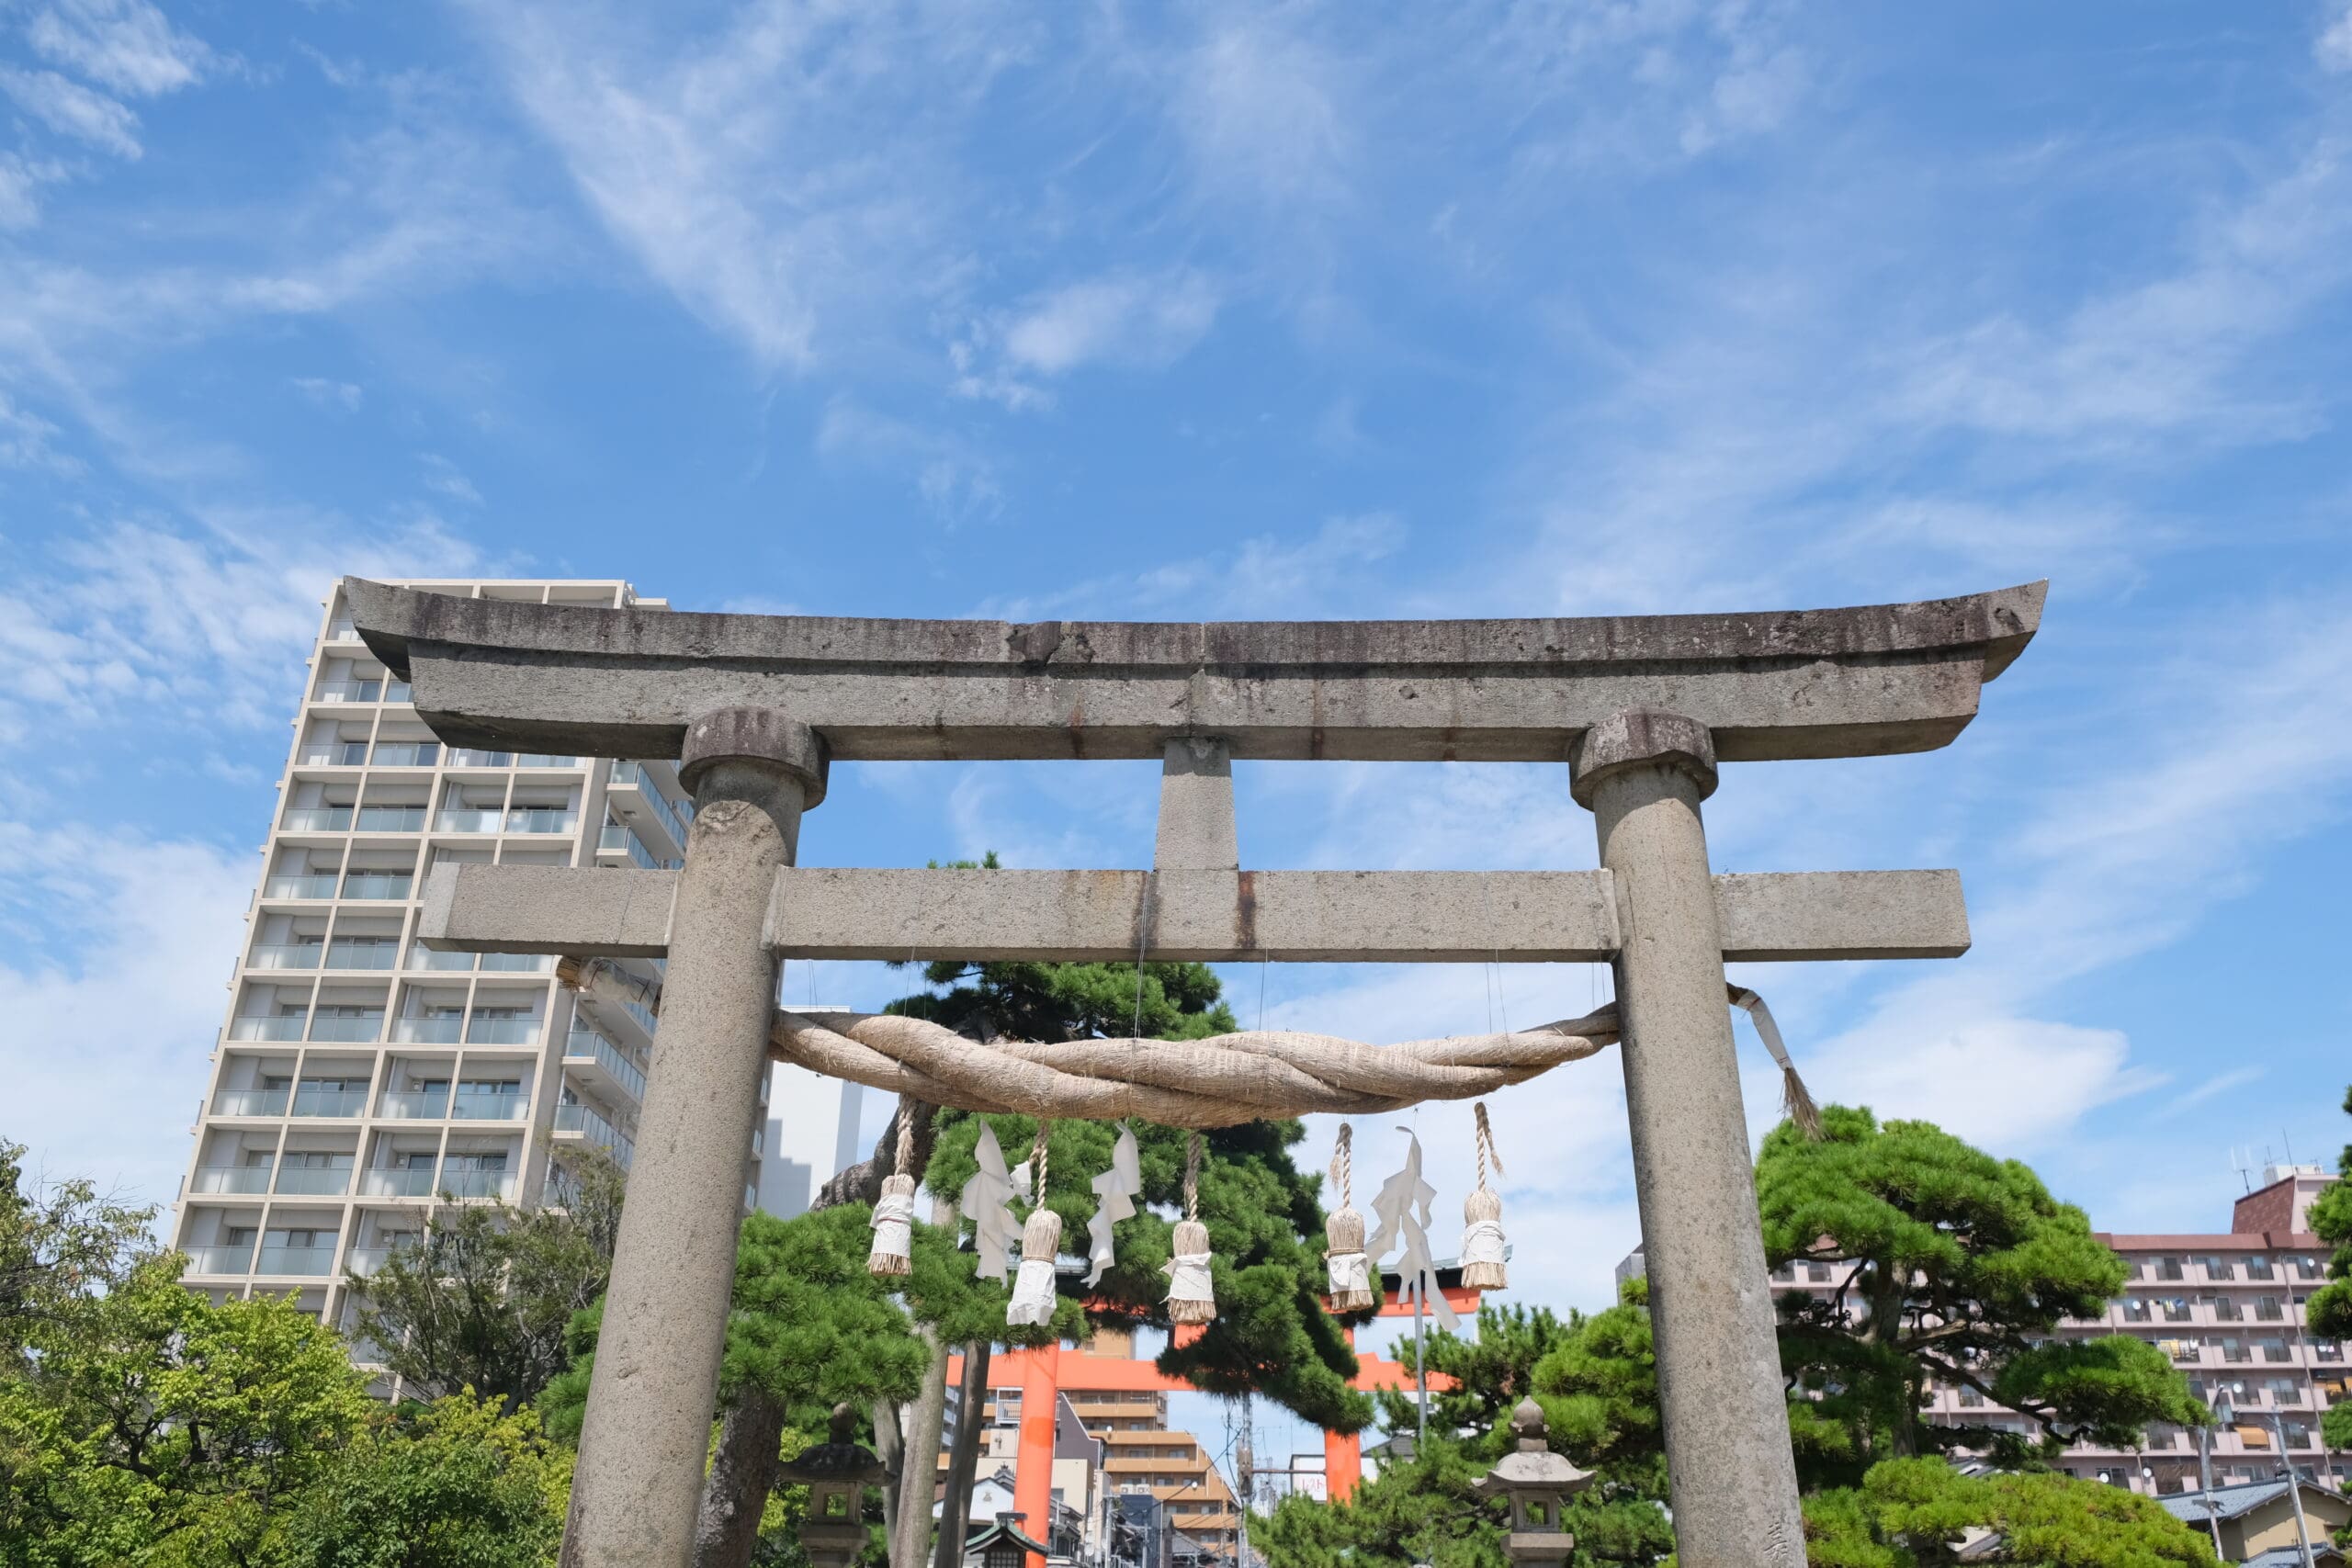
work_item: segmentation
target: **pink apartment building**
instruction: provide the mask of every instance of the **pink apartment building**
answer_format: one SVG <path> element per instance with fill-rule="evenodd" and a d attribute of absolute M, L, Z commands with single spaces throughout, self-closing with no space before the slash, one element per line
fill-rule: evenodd
<path fill-rule="evenodd" d="M 2129 1333 L 2162 1347 L 2210 1406 L 2226 1391 L 2237 1418 L 2212 1436 L 2211 1463 L 2216 1486 L 2270 1479 L 2281 1463 L 2277 1431 L 2283 1426 L 2287 1453 L 2298 1471 L 2341 1490 L 2352 1485 L 2352 1452 L 2322 1448 L 2320 1414 L 2347 1395 L 2346 1346 L 2305 1333 L 2304 1303 L 2324 1282 L 2328 1247 L 2306 1228 L 2310 1203 L 2335 1178 L 2317 1166 L 2272 1166 L 2264 1172 L 2262 1186 L 2237 1200 L 2227 1233 L 2098 1235 L 2132 1265 L 2131 1277 L 2101 1318 L 2066 1321 L 2058 1332 L 2069 1337 Z M 2076 1446 L 2066 1452 L 2062 1467 L 2077 1475 L 2157 1495 L 2198 1490 L 2199 1452 L 2194 1430 L 2159 1425 L 2135 1450 Z M 2036 1424 L 1967 1390 L 1939 1387 L 1928 1408 L 1930 1420 L 2031 1432 Z M 1773 1291 L 1826 1295 L 1835 1291 L 1839 1266 L 1795 1263 L 1774 1273 Z"/>

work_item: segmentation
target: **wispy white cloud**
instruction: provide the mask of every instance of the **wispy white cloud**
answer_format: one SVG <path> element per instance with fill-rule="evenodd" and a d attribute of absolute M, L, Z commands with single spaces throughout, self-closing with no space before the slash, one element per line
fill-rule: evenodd
<path fill-rule="evenodd" d="M 479 507 L 484 504 L 483 498 L 472 481 L 447 458 L 437 454 L 427 453 L 420 458 L 424 473 L 424 483 L 427 490 L 469 507 Z"/>
<path fill-rule="evenodd" d="M 83 471 L 80 460 L 58 449 L 55 442 L 62 433 L 55 424 L 14 404 L 4 391 L 0 391 L 0 468 L 44 470 L 68 478 Z"/>
<path fill-rule="evenodd" d="M 815 451 L 824 458 L 910 473 L 918 495 L 933 516 L 950 525 L 990 520 L 1001 512 L 1005 499 L 997 465 L 978 443 L 945 428 L 921 424 L 881 412 L 846 397 L 836 397 L 824 407 L 814 437 Z"/>
<path fill-rule="evenodd" d="M 1391 513 L 1330 516 L 1303 538 L 1264 534 L 1243 540 L 1235 548 L 1178 558 L 1124 574 L 1094 578 L 1042 594 L 988 598 L 973 613 L 1012 620 L 1040 619 L 1063 612 L 1100 615 L 1107 605 L 1124 616 L 1177 615 L 1199 618 L 1267 616 L 1307 619 L 1360 592 L 1369 569 L 1400 550 L 1408 531 Z"/>
<path fill-rule="evenodd" d="M 1054 378 L 1091 364 L 1149 369 L 1163 368 L 1189 353 L 1211 329 L 1221 303 L 1220 290 L 1204 276 L 1187 266 L 1152 275 L 1117 271 L 1046 291 L 981 324 L 950 350 L 958 372 L 955 389 L 961 395 L 990 398 L 1014 409 L 1040 405 L 1051 400 L 1030 377 Z"/>
<path fill-rule="evenodd" d="M 136 159 L 141 155 L 138 117 L 118 100 L 77 84 L 52 71 L 30 72 L 0 65 L 0 90 L 26 112 L 59 133 L 85 141 L 122 158 Z"/>
<path fill-rule="evenodd" d="M 320 407 L 340 410 L 345 412 L 356 412 L 364 400 L 364 389 L 358 385 L 325 378 L 304 377 L 291 378 L 289 384 L 306 400 Z"/>
<path fill-rule="evenodd" d="M 2339 5 L 2313 43 L 2314 57 L 2324 69 L 2333 72 L 2352 71 L 2352 5 Z"/>
<path fill-rule="evenodd" d="M 220 63 L 205 42 L 176 28 L 157 6 L 143 0 L 55 0 L 34 9 L 26 26 L 27 39 L 40 55 L 116 91 L 138 96 L 157 96 L 191 85 Z"/>

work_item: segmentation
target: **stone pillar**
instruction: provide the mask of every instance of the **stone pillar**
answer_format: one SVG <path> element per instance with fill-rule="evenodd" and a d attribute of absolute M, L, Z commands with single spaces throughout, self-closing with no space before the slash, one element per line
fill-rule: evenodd
<path fill-rule="evenodd" d="M 560 1562 L 564 1568 L 689 1568 L 718 1384 L 749 1153 L 777 985 L 777 963 L 763 943 L 763 922 L 777 868 L 794 861 L 801 813 L 822 799 L 826 773 L 823 744 L 808 728 L 768 709 L 723 709 L 695 721 L 687 731 L 679 773 L 697 806 L 673 907 L 662 1009 L 588 1400 Z"/>
<path fill-rule="evenodd" d="M 1700 804 L 1717 783 L 1713 741 L 1705 727 L 1676 714 L 1633 708 L 1606 718 L 1585 734 L 1572 754 L 1572 794 L 1596 814 L 1601 865 L 1612 874 L 1622 940 L 1614 977 L 1623 1017 L 1623 1056 L 1679 1554 L 1683 1568 L 1799 1568 L 1804 1560 L 1802 1525 L 1721 948 Z"/>

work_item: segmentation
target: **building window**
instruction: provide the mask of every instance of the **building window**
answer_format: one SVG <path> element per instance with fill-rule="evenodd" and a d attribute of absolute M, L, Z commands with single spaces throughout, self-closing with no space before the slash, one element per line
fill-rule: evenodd
<path fill-rule="evenodd" d="M 2268 1280 L 2274 1278 L 2273 1265 L 2267 1257 L 2255 1256 L 2245 1259 L 2246 1278 L 2251 1280 Z"/>
<path fill-rule="evenodd" d="M 2177 1257 L 2161 1257 L 2154 1260 L 2154 1278 L 2167 1281 L 2178 1281 L 2184 1279 L 2183 1260 Z"/>
<path fill-rule="evenodd" d="M 2235 1278 L 2235 1271 L 2232 1260 L 2219 1256 L 2208 1256 L 2199 1259 L 2208 1280 L 2226 1280 Z"/>

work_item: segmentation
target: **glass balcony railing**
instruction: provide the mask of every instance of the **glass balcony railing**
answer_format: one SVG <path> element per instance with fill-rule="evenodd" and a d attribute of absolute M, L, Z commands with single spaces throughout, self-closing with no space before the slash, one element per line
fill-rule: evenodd
<path fill-rule="evenodd" d="M 658 856 L 646 847 L 635 832 L 623 824 L 607 822 L 599 832 L 599 852 L 623 852 L 637 864 L 646 869 L 675 869 L 677 863 Z"/>
<path fill-rule="evenodd" d="M 567 1035 L 564 1054 L 567 1058 L 592 1060 L 630 1095 L 641 1100 L 646 1084 L 642 1071 L 619 1052 L 611 1043 L 591 1031 L 575 1029 Z"/>
<path fill-rule="evenodd" d="M 395 967 L 399 950 L 397 942 L 392 941 L 372 942 L 341 941 L 327 944 L 325 967 L 331 969 L 354 970 L 389 970 Z"/>
<path fill-rule="evenodd" d="M 558 1105 L 555 1116 L 555 1132 L 579 1134 L 590 1143 L 612 1152 L 625 1168 L 633 1160 L 633 1141 L 612 1126 L 608 1121 L 584 1103 L 571 1102 Z"/>
<path fill-rule="evenodd" d="M 350 1166 L 337 1167 L 283 1166 L 278 1171 L 274 1190 L 280 1194 L 305 1195 L 342 1195 L 348 1191 L 353 1173 Z"/>
<path fill-rule="evenodd" d="M 569 833 L 576 828 L 578 819 L 576 813 L 565 808 L 520 807 L 509 809 L 504 829 L 509 833 L 549 834 Z"/>
<path fill-rule="evenodd" d="M 447 834 L 495 834 L 502 830 L 505 814 L 503 808 L 445 808 L 435 818 L 435 831 Z"/>
<path fill-rule="evenodd" d="M 685 846 L 693 809 L 690 804 L 682 806 L 670 800 L 662 791 L 653 775 L 639 762 L 625 760 L 614 763 L 612 782 L 616 786 L 634 788 L 640 794 L 678 846 Z"/>
<path fill-rule="evenodd" d="M 399 1247 L 358 1247 L 347 1250 L 345 1257 L 345 1269 L 349 1273 L 363 1278 L 371 1276 L 381 1269 Z M 355 1345 L 354 1359 L 361 1359 Z"/>
<path fill-rule="evenodd" d="M 522 1119 L 529 1107 L 527 1098 L 518 1093 L 504 1094 L 468 1093 L 460 1092 L 453 1099 L 451 1106 L 452 1118 L 461 1120 L 507 1122 Z"/>
<path fill-rule="evenodd" d="M 486 972 L 520 973 L 547 973 L 554 970 L 555 957 L 551 954 L 524 953 L 485 953 L 481 956 L 480 968 Z"/>
<path fill-rule="evenodd" d="M 330 899 L 335 897 L 339 875 L 334 871 L 322 874 L 304 874 L 272 875 L 265 879 L 264 897 L 270 898 L 302 899 Z"/>
<path fill-rule="evenodd" d="M 355 872 L 344 877 L 342 893 L 345 898 L 390 900 L 410 898 L 413 878 L 407 874 L 362 873 Z"/>
<path fill-rule="evenodd" d="M 436 1190 L 459 1199 L 504 1199 L 510 1196 L 514 1188 L 514 1173 L 503 1170 L 481 1169 L 452 1169 L 445 1166 Z"/>
<path fill-rule="evenodd" d="M 386 684 L 383 700 L 388 703 L 408 704 L 413 701 L 411 683 L 404 680 L 391 679 Z"/>
<path fill-rule="evenodd" d="M 434 1192 L 433 1169 L 429 1165 L 406 1167 L 372 1167 L 361 1173 L 361 1193 L 367 1197 L 429 1197 Z"/>
<path fill-rule="evenodd" d="M 508 767 L 514 764 L 514 754 L 509 751 L 479 748 L 457 747 L 450 750 L 447 765 L 454 767 Z"/>
<path fill-rule="evenodd" d="M 640 1026 L 650 1038 L 658 1030 L 658 1020 L 651 1010 L 635 1000 L 622 997 L 618 1001 L 620 1008 Z"/>
<path fill-rule="evenodd" d="M 337 1043 L 374 1043 L 381 1038 L 382 1013 L 373 1012 L 360 1016 L 313 1016 L 308 1037 L 312 1042 Z"/>
<path fill-rule="evenodd" d="M 379 1114 L 386 1119 L 438 1120 L 447 1115 L 448 1093 L 446 1089 L 433 1090 L 387 1091 L 381 1098 Z"/>
<path fill-rule="evenodd" d="M 470 972 L 475 966 L 476 955 L 469 953 L 428 949 L 420 944 L 412 948 L 410 964 L 412 968 L 435 972 Z"/>
<path fill-rule="evenodd" d="M 229 1245 L 191 1247 L 182 1249 L 189 1260 L 188 1273 L 198 1275 L 243 1275 L 250 1272 L 254 1252 L 254 1243 L 249 1241 Z"/>
<path fill-rule="evenodd" d="M 462 1020 L 453 1015 L 435 1017 L 403 1017 L 395 1021 L 393 1037 L 396 1043 L 424 1044 L 452 1044 L 459 1043 L 462 1032 Z"/>
<path fill-rule="evenodd" d="M 265 1246 L 261 1249 L 255 1272 L 262 1275 L 281 1276 L 321 1276 L 330 1271 L 334 1252 L 332 1246 Z"/>
<path fill-rule="evenodd" d="M 228 1031 L 228 1038 L 233 1041 L 299 1041 L 303 1038 L 307 1019 L 305 1014 L 298 1013 L 293 1015 L 242 1016 L 232 1019 Z"/>
<path fill-rule="evenodd" d="M 363 832 L 408 832 L 423 830 L 427 810 L 422 806 L 368 806 L 358 808 L 356 826 Z"/>
<path fill-rule="evenodd" d="M 347 617 L 332 620 L 325 636 L 329 641 L 359 641 L 355 623 Z"/>
<path fill-rule="evenodd" d="M 215 1096 L 212 1114 L 223 1116 L 281 1116 L 286 1114 L 289 1092 L 284 1088 L 222 1090 Z"/>
<path fill-rule="evenodd" d="M 300 832 L 346 831 L 352 826 L 354 808 L 347 806 L 289 808 L 284 815 L 283 828 L 285 831 Z"/>
<path fill-rule="evenodd" d="M 326 741 L 306 743 L 297 754 L 300 764 L 314 766 L 361 766 L 368 761 L 368 745 L 363 741 Z"/>
<path fill-rule="evenodd" d="M 272 1169 L 270 1166 L 199 1166 L 192 1175 L 189 1190 L 195 1193 L 261 1193 L 269 1190 Z"/>
<path fill-rule="evenodd" d="M 319 968 L 323 949 L 322 944 L 314 942 L 302 944 L 259 944 L 253 949 L 247 962 L 247 967 L 256 970 L 307 970 Z"/>
<path fill-rule="evenodd" d="M 320 683 L 315 700 L 323 703 L 373 703 L 380 700 L 383 682 L 379 680 L 347 680 L 337 682 L 323 682 Z"/>
<path fill-rule="evenodd" d="M 580 765 L 580 760 L 576 755 L 532 753 L 518 753 L 515 757 L 515 766 L 523 768 L 569 768 Z"/>
<path fill-rule="evenodd" d="M 538 1019 L 476 1015 L 469 1020 L 465 1038 L 468 1043 L 507 1044 L 526 1044 L 535 1043 L 539 1037 L 543 1022 Z"/>
<path fill-rule="evenodd" d="M 327 1089 L 298 1087 L 293 1095 L 289 1114 L 296 1117 L 354 1118 L 363 1114 L 368 1096 L 364 1089 Z"/>
<path fill-rule="evenodd" d="M 375 745 L 372 754 L 372 764 L 377 766 L 427 767 L 435 765 L 440 760 L 441 747 L 437 741 L 413 741 L 410 742 L 379 742 Z"/>

